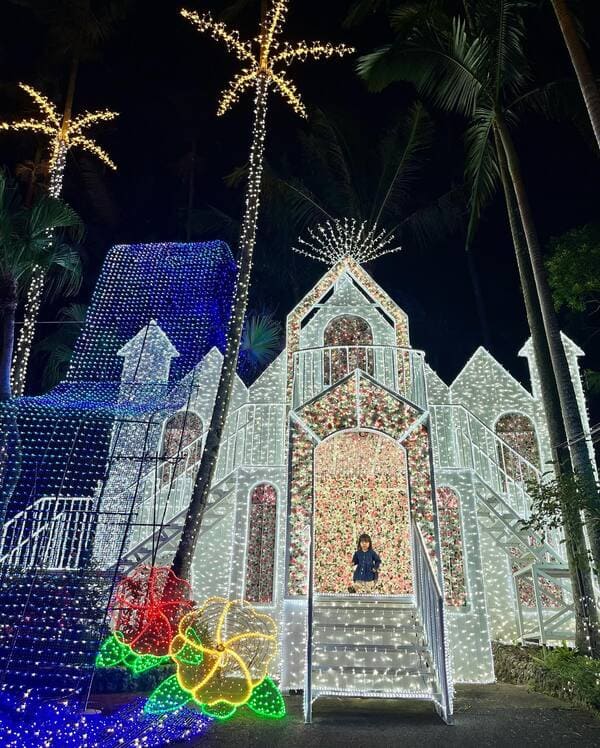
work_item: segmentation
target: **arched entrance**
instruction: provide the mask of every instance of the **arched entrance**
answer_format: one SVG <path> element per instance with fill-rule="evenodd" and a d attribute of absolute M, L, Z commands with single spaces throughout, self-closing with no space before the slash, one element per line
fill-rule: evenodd
<path fill-rule="evenodd" d="M 336 433 L 318 445 L 315 451 L 315 553 L 314 581 L 316 593 L 347 594 L 352 578 L 351 560 L 360 534 L 364 531 L 372 536 L 374 549 L 381 555 L 382 563 L 376 590 L 377 594 L 398 595 L 411 594 L 412 588 L 409 503 L 406 458 L 404 450 L 391 438 L 377 432 L 364 430 L 349 430 Z"/>

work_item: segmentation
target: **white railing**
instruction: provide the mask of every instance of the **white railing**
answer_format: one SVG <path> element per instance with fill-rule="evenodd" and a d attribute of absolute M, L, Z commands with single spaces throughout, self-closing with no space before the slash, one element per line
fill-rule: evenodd
<path fill-rule="evenodd" d="M 541 472 L 536 466 L 529 462 L 503 440 L 491 429 L 464 407 L 459 405 L 432 405 L 430 409 L 432 420 L 432 433 L 434 464 L 436 468 L 455 469 L 470 469 L 477 473 L 522 519 L 529 519 L 531 498 L 528 493 L 528 482 L 533 481 L 541 482 Z"/>
<path fill-rule="evenodd" d="M 0 565 L 8 567 L 30 568 L 37 567 L 53 571 L 60 570 L 65 571 L 79 569 L 84 560 L 84 556 L 89 547 L 94 522 L 95 502 L 94 498 L 66 497 L 43 497 L 5 522 L 0 537 Z"/>
<path fill-rule="evenodd" d="M 309 401 L 356 369 L 364 371 L 385 387 L 403 396 L 420 407 L 426 408 L 425 362 L 424 353 L 413 349 L 381 345 L 354 345 L 352 346 L 333 346 L 303 349 L 295 352 L 293 357 L 294 369 L 293 408 L 296 408 Z"/>
<path fill-rule="evenodd" d="M 439 708 L 440 716 L 448 723 L 452 723 L 452 703 L 449 667 L 449 658 L 444 616 L 444 598 L 435 572 L 432 565 L 430 555 L 420 530 L 413 519 L 411 525 L 415 594 L 418 608 L 433 662 L 433 666 L 439 689 Z"/>

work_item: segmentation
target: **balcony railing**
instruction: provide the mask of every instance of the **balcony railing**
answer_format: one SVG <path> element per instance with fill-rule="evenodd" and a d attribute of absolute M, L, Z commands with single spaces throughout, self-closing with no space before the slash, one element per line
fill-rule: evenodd
<path fill-rule="evenodd" d="M 304 349 L 294 353 L 294 375 L 293 408 L 299 407 L 342 379 L 356 369 L 362 370 L 388 389 L 401 395 L 420 407 L 426 409 L 425 362 L 423 352 L 412 349 L 394 346 L 376 345 L 357 345 L 355 346 L 334 346 Z"/>

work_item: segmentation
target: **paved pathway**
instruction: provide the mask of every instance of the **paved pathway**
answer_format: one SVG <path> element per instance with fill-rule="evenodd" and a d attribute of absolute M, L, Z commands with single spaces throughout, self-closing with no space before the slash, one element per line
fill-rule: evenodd
<path fill-rule="evenodd" d="M 466 747 L 509 746 L 516 748 L 527 746 L 600 746 L 600 720 L 590 714 L 573 709 L 562 701 L 527 691 L 526 687 L 498 684 L 487 686 L 458 686 L 455 702 L 455 724 L 452 728 L 442 724 L 429 703 L 400 701 L 323 699 L 315 704 L 313 725 L 303 725 L 301 696 L 286 697 L 289 715 L 279 723 L 253 718 L 247 710 L 243 710 L 230 721 L 216 725 L 208 734 L 193 744 L 199 748 L 227 747 L 232 746 L 266 748 L 330 748 L 366 748 L 456 746 Z"/>

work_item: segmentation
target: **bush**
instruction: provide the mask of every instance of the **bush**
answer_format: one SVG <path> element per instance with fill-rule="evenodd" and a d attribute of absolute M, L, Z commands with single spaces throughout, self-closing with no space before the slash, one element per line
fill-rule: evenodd
<path fill-rule="evenodd" d="M 585 707 L 600 714 L 600 661 L 594 660 L 566 647 L 551 649 L 540 647 L 526 647 L 506 645 L 493 642 L 493 650 L 496 675 L 499 681 L 529 686 L 533 690 L 563 699 L 579 706 Z"/>
<path fill-rule="evenodd" d="M 543 650 L 542 658 L 536 658 L 544 669 L 559 676 L 564 682 L 566 690 L 570 697 L 595 709 L 600 711 L 600 661 L 581 655 L 566 647 L 562 647 L 552 650 Z"/>

